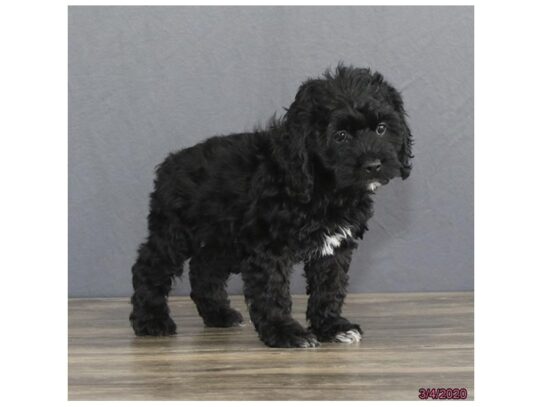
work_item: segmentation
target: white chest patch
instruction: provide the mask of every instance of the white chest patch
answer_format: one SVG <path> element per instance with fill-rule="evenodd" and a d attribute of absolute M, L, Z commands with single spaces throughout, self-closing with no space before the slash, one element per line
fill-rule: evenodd
<path fill-rule="evenodd" d="M 353 237 L 351 231 L 349 227 L 339 227 L 336 233 L 332 235 L 324 235 L 324 242 L 320 250 L 322 256 L 333 255 L 335 249 L 341 245 L 341 242 L 349 237 Z"/>

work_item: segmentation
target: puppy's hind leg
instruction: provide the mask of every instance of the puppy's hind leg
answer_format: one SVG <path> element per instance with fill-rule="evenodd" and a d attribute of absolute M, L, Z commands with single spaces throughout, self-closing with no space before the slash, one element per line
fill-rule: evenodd
<path fill-rule="evenodd" d="M 194 255 L 190 262 L 190 268 L 189 275 L 191 286 L 191 297 L 196 305 L 198 312 L 202 318 L 206 326 L 213 327 L 228 327 L 241 325 L 243 321 L 242 315 L 236 310 L 230 307 L 230 304 L 226 290 L 226 285 L 232 266 L 232 261 L 228 255 L 223 249 L 216 248 L 209 246 L 205 246 Z"/>
<path fill-rule="evenodd" d="M 148 335 L 155 336 L 174 335 L 176 331 L 176 326 L 169 314 L 169 308 L 167 304 L 167 298 L 172 286 L 172 281 L 176 275 L 180 276 L 183 269 L 183 262 L 189 255 L 189 241 L 180 227 L 175 227 L 175 223 L 165 219 L 157 213 L 152 212 L 149 216 L 149 236 L 146 242 L 141 245 L 138 252 L 138 257 L 132 269 L 132 278 L 134 293 L 131 299 L 133 310 L 130 316 L 130 321 L 136 335 L 141 336 Z"/>

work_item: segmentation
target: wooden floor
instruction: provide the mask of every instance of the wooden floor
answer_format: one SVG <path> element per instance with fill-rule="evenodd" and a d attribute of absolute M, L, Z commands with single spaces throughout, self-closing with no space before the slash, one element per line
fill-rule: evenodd
<path fill-rule="evenodd" d="M 418 398 L 419 388 L 467 388 L 469 400 L 474 398 L 473 375 L 473 293 L 412 293 L 408 294 L 349 294 L 344 310 L 344 316 L 361 324 L 366 334 L 360 344 L 322 344 L 318 349 L 267 349 L 258 339 L 250 322 L 243 327 L 223 329 L 205 328 L 189 298 L 170 298 L 173 316 L 178 326 L 178 336 L 161 338 L 139 338 L 134 336 L 128 322 L 130 307 L 128 299 L 69 299 L 69 400 L 414 400 Z M 294 315 L 303 322 L 306 297 L 299 296 L 295 298 Z M 241 297 L 232 297 L 232 303 L 247 319 L 247 312 Z"/>

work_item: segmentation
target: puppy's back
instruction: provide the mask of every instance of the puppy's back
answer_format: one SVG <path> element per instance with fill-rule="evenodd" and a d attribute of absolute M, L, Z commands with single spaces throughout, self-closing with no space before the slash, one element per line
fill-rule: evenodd
<path fill-rule="evenodd" d="M 268 141 L 265 133 L 243 133 L 224 136 L 215 136 L 193 146 L 170 154 L 157 168 L 156 173 L 154 198 L 164 209 L 173 210 L 182 210 L 186 216 L 191 217 L 207 215 L 225 211 L 230 206 L 242 206 L 247 199 L 253 175 L 266 159 L 269 153 Z"/>

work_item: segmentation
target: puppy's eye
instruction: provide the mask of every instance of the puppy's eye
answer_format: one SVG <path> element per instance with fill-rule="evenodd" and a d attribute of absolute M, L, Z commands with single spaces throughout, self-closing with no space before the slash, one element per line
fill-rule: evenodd
<path fill-rule="evenodd" d="M 347 140 L 348 134 L 346 131 L 342 130 L 338 131 L 337 131 L 334 136 L 335 141 L 339 142 L 343 142 Z"/>
<path fill-rule="evenodd" d="M 376 128 L 375 130 L 377 134 L 377 135 L 381 136 L 384 135 L 387 129 L 387 125 L 384 123 L 379 123 Z"/>

